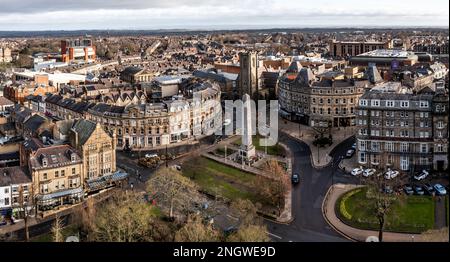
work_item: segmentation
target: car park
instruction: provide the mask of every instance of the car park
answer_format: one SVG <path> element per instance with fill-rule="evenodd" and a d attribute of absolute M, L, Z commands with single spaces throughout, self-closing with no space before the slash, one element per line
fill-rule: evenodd
<path fill-rule="evenodd" d="M 425 170 L 422 170 L 420 173 L 415 175 L 414 178 L 414 179 L 419 181 L 425 179 L 429 174 L 429 172 Z"/>
<path fill-rule="evenodd" d="M 291 180 L 293 184 L 297 184 L 299 183 L 300 177 L 298 173 L 294 173 L 291 178 Z"/>
<path fill-rule="evenodd" d="M 440 184 L 435 184 L 433 187 L 437 195 L 446 195 L 447 193 L 447 192 L 445 188 L 445 187 Z"/>
<path fill-rule="evenodd" d="M 366 177 L 373 176 L 371 175 L 375 174 L 376 170 L 371 168 L 367 169 L 365 169 L 363 173 L 363 176 Z"/>
<path fill-rule="evenodd" d="M 431 185 L 427 183 L 426 183 L 422 185 L 422 187 L 427 194 L 430 195 L 435 195 L 435 191 L 432 185 Z"/>
<path fill-rule="evenodd" d="M 399 171 L 393 170 L 388 170 L 385 174 L 385 176 L 384 174 L 385 179 L 389 180 L 394 178 L 398 176 L 399 175 Z"/>
<path fill-rule="evenodd" d="M 352 149 L 347 150 L 346 155 L 347 158 L 351 158 L 354 154 L 355 153 L 355 149 L 352 148 Z"/>
<path fill-rule="evenodd" d="M 414 193 L 413 187 L 411 185 L 407 184 L 403 186 L 403 191 L 408 195 L 413 195 Z"/>
<path fill-rule="evenodd" d="M 413 188 L 416 195 L 424 195 L 425 193 L 423 188 L 421 187 L 423 186 L 418 185 L 414 185 L 414 187 Z"/>
<path fill-rule="evenodd" d="M 361 167 L 357 168 L 354 168 L 351 172 L 352 175 L 354 176 L 361 175 L 364 171 L 365 170 Z"/>

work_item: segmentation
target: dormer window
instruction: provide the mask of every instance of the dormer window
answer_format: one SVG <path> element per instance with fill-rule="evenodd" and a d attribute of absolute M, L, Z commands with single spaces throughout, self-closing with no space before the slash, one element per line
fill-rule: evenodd
<path fill-rule="evenodd" d="M 71 153 L 71 161 L 74 162 L 76 161 L 76 154 L 75 153 Z"/>
<path fill-rule="evenodd" d="M 48 165 L 48 159 L 45 157 L 43 157 L 42 160 L 42 165 L 43 167 L 47 167 Z"/>

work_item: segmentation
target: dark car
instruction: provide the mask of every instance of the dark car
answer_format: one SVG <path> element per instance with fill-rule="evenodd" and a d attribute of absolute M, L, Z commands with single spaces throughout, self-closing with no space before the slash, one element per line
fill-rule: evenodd
<path fill-rule="evenodd" d="M 407 184 L 403 186 L 403 191 L 408 195 L 413 195 L 414 193 L 413 187 L 410 185 Z"/>
<path fill-rule="evenodd" d="M 433 186 L 428 183 L 424 183 L 426 184 L 422 184 L 424 185 L 422 186 L 425 192 L 429 195 L 435 195 L 435 191 L 433 187 Z"/>
<path fill-rule="evenodd" d="M 424 195 L 425 193 L 422 187 L 423 186 L 418 185 L 414 185 L 414 191 L 416 195 Z"/>
<path fill-rule="evenodd" d="M 294 173 L 291 178 L 293 184 L 298 184 L 300 179 L 300 178 L 299 174 L 295 173 Z"/>

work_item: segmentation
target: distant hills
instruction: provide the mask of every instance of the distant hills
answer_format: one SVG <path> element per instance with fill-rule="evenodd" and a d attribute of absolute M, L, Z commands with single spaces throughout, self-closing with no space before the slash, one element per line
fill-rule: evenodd
<path fill-rule="evenodd" d="M 282 28 L 260 29 L 250 29 L 228 30 L 200 30 L 178 29 L 145 30 L 67 30 L 69 31 L 61 30 L 31 31 L 0 31 L 0 38 L 27 37 L 70 37 L 83 35 L 98 36 L 128 36 L 151 35 L 166 35 L 195 34 L 220 33 L 230 33 L 234 32 L 238 33 L 251 32 L 260 32 L 264 33 L 281 32 L 296 32 L 300 31 L 305 32 L 349 32 L 357 30 L 361 30 L 374 32 L 381 31 L 397 31 L 414 30 L 439 31 L 444 29 L 448 30 L 448 27 L 358 27 L 322 28 L 318 27 L 316 28 L 311 27 L 307 28 Z"/>

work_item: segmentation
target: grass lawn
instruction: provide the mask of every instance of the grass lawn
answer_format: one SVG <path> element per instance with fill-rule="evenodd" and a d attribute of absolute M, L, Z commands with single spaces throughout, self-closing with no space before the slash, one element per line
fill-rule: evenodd
<path fill-rule="evenodd" d="M 396 201 L 393 205 L 390 212 L 386 216 L 385 231 L 415 233 L 419 233 L 434 228 L 434 212 L 435 204 L 431 197 L 427 196 L 408 196 Z M 367 188 L 353 190 L 340 197 L 336 204 L 336 212 L 339 218 L 350 226 L 363 229 L 378 230 L 378 223 L 376 218 L 371 212 L 369 208 L 373 207 L 374 203 L 366 197 Z"/>
<path fill-rule="evenodd" d="M 253 201 L 257 200 L 256 194 L 251 191 L 252 184 L 255 178 L 254 174 L 250 174 L 203 157 L 199 157 L 194 161 L 191 164 L 187 163 L 183 166 L 183 175 L 192 179 L 197 183 L 204 192 L 213 195 L 219 195 L 228 199 L 232 200 L 240 198 L 245 199 L 249 199 Z"/>
<path fill-rule="evenodd" d="M 68 236 L 77 235 L 78 231 L 76 226 L 72 225 L 71 225 L 64 227 L 62 230 L 64 241 Z M 31 242 L 53 242 L 53 237 L 51 232 L 45 234 L 32 238 L 31 237 Z"/>
<path fill-rule="evenodd" d="M 285 154 L 285 151 L 283 147 L 277 143 L 276 145 L 267 147 L 267 154 L 272 155 L 278 155 L 280 156 Z M 256 149 L 256 150 L 260 151 L 265 152 L 266 148 L 264 145 L 260 145 L 260 138 L 264 138 L 259 135 L 254 135 L 252 138 L 252 142 Z M 238 145 L 238 146 L 241 145 L 242 141 L 240 137 L 239 139 L 233 142 L 233 144 Z"/>
<path fill-rule="evenodd" d="M 216 153 L 216 155 L 224 157 L 225 155 L 225 147 L 221 147 L 217 148 L 214 152 L 215 155 Z M 236 151 L 235 150 L 228 148 L 227 148 L 226 152 L 227 156 L 231 155 L 232 154 Z"/>

